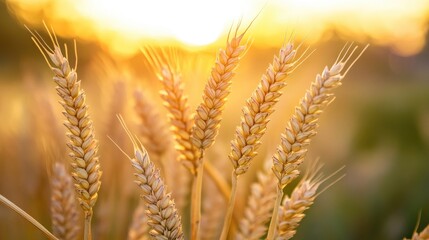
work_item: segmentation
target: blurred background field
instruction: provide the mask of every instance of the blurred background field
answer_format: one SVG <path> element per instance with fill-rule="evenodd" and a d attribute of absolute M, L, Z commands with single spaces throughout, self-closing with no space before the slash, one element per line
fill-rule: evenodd
<path fill-rule="evenodd" d="M 428 43 L 429 2 L 424 0 L 334 1 L 231 1 L 231 8 L 222 12 L 227 1 L 175 1 L 163 8 L 167 1 L 152 5 L 135 6 L 133 1 L 122 1 L 120 6 L 108 1 L 2 0 L 0 6 L 0 193 L 21 207 L 46 226 L 50 227 L 49 206 L 49 163 L 66 159 L 63 118 L 49 70 L 23 25 L 37 30 L 44 36 L 42 21 L 53 26 L 60 39 L 71 45 L 76 38 L 79 58 L 78 72 L 87 96 L 97 135 L 100 139 L 100 159 L 103 170 L 102 187 L 95 211 L 94 228 L 96 239 L 120 239 L 124 237 L 138 198 L 137 188 L 133 184 L 129 162 L 106 137 L 110 136 L 128 151 L 131 147 L 114 115 L 121 113 L 129 123 L 137 123 L 134 107 L 133 90 L 140 87 L 162 108 L 158 92 L 161 86 L 146 63 L 140 48 L 146 46 L 172 46 L 178 49 L 186 92 L 193 107 L 198 104 L 218 48 L 223 46 L 231 21 L 243 18 L 243 28 L 263 9 L 248 32 L 253 44 L 240 64 L 225 111 L 219 137 L 211 152 L 214 159 L 223 168 L 230 168 L 227 156 L 235 127 L 240 122 L 240 109 L 285 39 L 293 34 L 297 42 L 316 50 L 292 75 L 269 125 L 267 134 L 264 138 L 259 161 L 253 165 L 247 180 L 252 181 L 265 156 L 273 152 L 294 108 L 317 73 L 333 63 L 344 44 L 353 41 L 362 46 L 370 42 L 370 47 L 352 69 L 344 80 L 344 85 L 336 91 L 337 98 L 322 117 L 318 133 L 311 145 L 307 159 L 320 157 L 327 173 L 345 165 L 346 177 L 318 198 L 299 228 L 296 239 L 400 239 L 410 237 L 416 225 L 418 213 L 422 213 L 420 228 L 429 224 L 429 51 Z M 9 209 L 0 205 L 0 239 L 43 239 L 42 235 L 32 226 Z"/>

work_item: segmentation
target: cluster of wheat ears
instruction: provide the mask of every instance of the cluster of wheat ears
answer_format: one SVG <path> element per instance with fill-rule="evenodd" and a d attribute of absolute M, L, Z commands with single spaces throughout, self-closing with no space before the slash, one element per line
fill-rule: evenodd
<path fill-rule="evenodd" d="M 134 153 L 127 153 L 119 148 L 130 161 L 134 171 L 135 181 L 140 189 L 142 202 L 135 211 L 127 239 L 184 239 L 186 235 L 191 239 L 289 239 L 294 236 L 306 210 L 312 205 L 316 197 L 342 177 L 336 177 L 321 190 L 320 186 L 339 171 L 325 177 L 320 173 L 321 163 L 314 161 L 289 196 L 285 192 L 285 187 L 300 175 L 300 166 L 303 162 L 312 138 L 316 133 L 319 118 L 323 111 L 335 98 L 333 90 L 341 85 L 344 77 L 366 48 L 353 58 L 357 46 L 346 44 L 331 67 L 327 66 L 317 75 L 287 123 L 284 131 L 279 137 L 279 144 L 274 154 L 266 160 L 264 167 L 257 175 L 257 181 L 252 184 L 243 216 L 239 220 L 234 213 L 238 184 L 242 175 L 246 174 L 261 145 L 261 139 L 267 130 L 269 119 L 290 75 L 309 55 L 307 49 L 300 52 L 301 45 L 296 46 L 292 40 L 284 43 L 260 79 L 259 83 L 242 108 L 241 122 L 236 128 L 228 158 L 233 167 L 230 178 L 225 177 L 206 160 L 205 151 L 213 145 L 221 122 L 223 110 L 229 94 L 234 73 L 249 46 L 249 42 L 244 40 L 248 27 L 241 32 L 239 24 L 230 31 L 224 48 L 219 50 L 202 95 L 202 100 L 193 114 L 185 94 L 180 71 L 167 52 L 145 47 L 143 53 L 162 84 L 161 96 L 168 112 L 169 126 L 164 125 L 158 110 L 142 92 L 135 93 L 136 111 L 142 122 L 141 141 L 128 128 L 122 116 L 118 117 L 134 148 Z M 53 31 L 47 28 L 50 38 L 49 45 L 37 32 L 31 31 L 32 39 L 43 55 L 53 74 L 57 92 L 61 99 L 67 132 L 69 153 L 69 167 L 59 162 L 52 165 L 51 190 L 51 205 L 52 233 L 25 212 L 1 195 L 1 202 L 19 213 L 42 231 L 48 238 L 70 240 L 79 238 L 92 239 L 91 223 L 101 184 L 102 167 L 98 158 L 98 143 L 86 102 L 86 97 L 77 74 L 77 62 L 71 67 L 66 46 L 62 49 Z M 227 202 L 225 210 L 212 205 L 207 208 L 202 203 L 203 173 L 211 179 L 221 196 L 220 201 Z M 191 185 L 189 215 L 190 233 L 184 231 L 182 213 L 188 210 L 183 203 L 188 196 L 181 194 L 180 178 L 190 177 Z M 212 217 L 216 215 L 224 218 L 222 226 L 201 230 L 201 223 L 204 217 Z M 415 233 L 412 239 L 429 239 L 429 226 L 419 234 Z M 171 144 L 167 141 L 169 134 L 174 137 L 175 154 L 167 154 Z M 77 201 L 83 211 L 84 224 L 79 224 L 80 218 Z M 181 173 L 174 172 L 182 164 L 188 171 Z M 208 216 L 201 215 L 202 208 L 206 208 Z M 167 157 L 175 160 L 167 162 Z"/>

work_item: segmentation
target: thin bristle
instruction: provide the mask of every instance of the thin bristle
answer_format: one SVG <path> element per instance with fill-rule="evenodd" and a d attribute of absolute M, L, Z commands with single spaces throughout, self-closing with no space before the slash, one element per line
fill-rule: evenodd
<path fill-rule="evenodd" d="M 343 76 L 345 76 L 353 66 L 360 58 L 362 55 L 366 50 L 369 46 L 369 44 L 367 44 L 364 48 L 352 62 L 349 66 L 345 71 L 343 74 Z"/>
<path fill-rule="evenodd" d="M 78 55 L 77 48 L 77 44 L 76 40 L 73 41 L 74 45 L 74 49 L 75 59 L 75 64 L 73 68 L 76 72 L 77 71 L 78 65 Z"/>
<path fill-rule="evenodd" d="M 294 71 L 305 62 L 316 50 L 317 49 L 314 49 L 310 52 L 308 54 L 308 52 L 310 48 L 311 47 L 307 47 L 304 51 L 304 52 L 300 54 L 298 58 L 294 61 L 296 61 L 296 65 L 289 71 L 292 72 Z M 297 53 L 301 44 L 300 44 L 296 49 Z"/>
<path fill-rule="evenodd" d="M 329 189 L 334 185 L 343 179 L 346 175 L 347 174 L 342 174 L 342 175 L 338 177 L 333 181 L 326 186 L 316 194 L 315 198 L 316 197 L 317 197 L 322 194 Z M 338 170 L 330 176 L 332 176 L 336 175 L 337 172 L 340 172 L 338 171 L 342 169 L 340 169 Z M 321 184 L 329 178 L 328 176 L 326 179 L 325 177 L 325 179 L 321 181 Z"/>
<path fill-rule="evenodd" d="M 48 59 L 46 55 L 46 53 L 52 52 L 52 50 L 48 49 L 45 48 L 38 38 L 34 36 L 34 33 L 29 30 L 30 32 L 33 36 L 31 38 L 34 43 L 41 53 L 45 60 L 45 61 L 52 70 L 53 67 Z"/>
<path fill-rule="evenodd" d="M 342 48 L 339 53 L 334 63 L 334 65 L 337 64 L 343 60 L 342 58 L 346 55 L 350 48 L 353 44 L 348 42 L 342 47 Z M 346 51 L 344 54 L 345 49 Z"/>
<path fill-rule="evenodd" d="M 121 125 L 129 138 L 133 145 L 134 151 L 137 151 L 139 149 L 139 145 L 137 144 L 136 140 L 126 124 L 125 121 L 121 115 L 117 115 L 117 117 Z"/>
<path fill-rule="evenodd" d="M 109 136 L 106 137 L 121 151 L 130 161 L 132 159 L 119 145 L 118 143 Z"/>

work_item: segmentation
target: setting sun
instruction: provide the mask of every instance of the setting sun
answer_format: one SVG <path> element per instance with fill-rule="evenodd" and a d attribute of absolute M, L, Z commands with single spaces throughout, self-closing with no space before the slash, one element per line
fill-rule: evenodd
<path fill-rule="evenodd" d="M 117 53 L 128 55 L 137 52 L 144 41 L 173 42 L 188 46 L 200 46 L 209 45 L 221 39 L 228 31 L 233 22 L 242 20 L 248 23 L 261 11 L 252 29 L 252 35 L 255 39 L 255 45 L 274 46 L 281 42 L 286 29 L 291 30 L 299 37 L 313 43 L 325 38 L 334 32 L 345 38 L 391 47 L 399 55 L 412 55 L 418 53 L 424 46 L 429 7 L 424 1 L 416 0 L 409 1 L 397 0 L 345 0 L 274 0 L 269 2 L 258 0 L 245 1 L 241 0 L 200 1 L 194 0 L 176 1 L 172 0 L 152 1 L 138 1 L 126 0 L 122 1 L 80 0 L 74 1 L 68 0 L 62 1 L 42 0 L 38 1 L 20 0 L 6 0 L 12 10 L 28 24 L 41 25 L 36 19 L 45 19 L 55 25 L 67 25 L 67 29 L 61 26 L 60 35 L 98 41 L 103 45 Z"/>
<path fill-rule="evenodd" d="M 76 5 L 78 12 L 84 17 L 90 19 L 103 28 L 125 33 L 133 37 L 144 37 L 148 36 L 173 38 L 187 44 L 194 45 L 207 45 L 217 40 L 222 33 L 225 27 L 240 16 L 240 5 L 238 1 L 212 1 L 212 2 L 192 0 L 180 1 L 171 1 L 167 0 L 159 1 L 134 1 L 130 0 L 120 1 L 109 1 L 92 0 L 88 1 L 82 1 Z M 220 13 L 222 14 L 222 19 L 216 16 Z M 222 6 L 229 5 L 227 9 Z"/>

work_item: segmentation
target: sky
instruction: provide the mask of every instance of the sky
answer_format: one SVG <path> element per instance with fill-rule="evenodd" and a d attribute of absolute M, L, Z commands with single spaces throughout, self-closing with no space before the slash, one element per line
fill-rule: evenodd
<path fill-rule="evenodd" d="M 127 0 L 118 1 L 112 0 L 5 0 L 11 11 L 24 23 L 34 27 L 42 27 L 42 20 L 53 26 L 59 35 L 66 37 L 78 37 L 86 40 L 99 42 L 104 47 L 117 54 L 133 54 L 139 51 L 142 42 L 149 41 L 165 44 L 177 44 L 195 48 L 216 45 L 216 43 L 223 42 L 229 30 L 239 22 L 243 28 L 249 25 L 254 20 L 250 31 L 256 45 L 265 47 L 278 46 L 284 39 L 286 35 L 291 34 L 310 43 L 329 40 L 333 36 L 338 36 L 348 41 L 354 41 L 389 47 L 397 54 L 403 56 L 415 55 L 423 49 L 429 20 L 429 1 L 423 0 L 273 0 L 269 1 L 253 0 L 218 0 L 214 1 L 182 0 L 139 1 Z"/>

